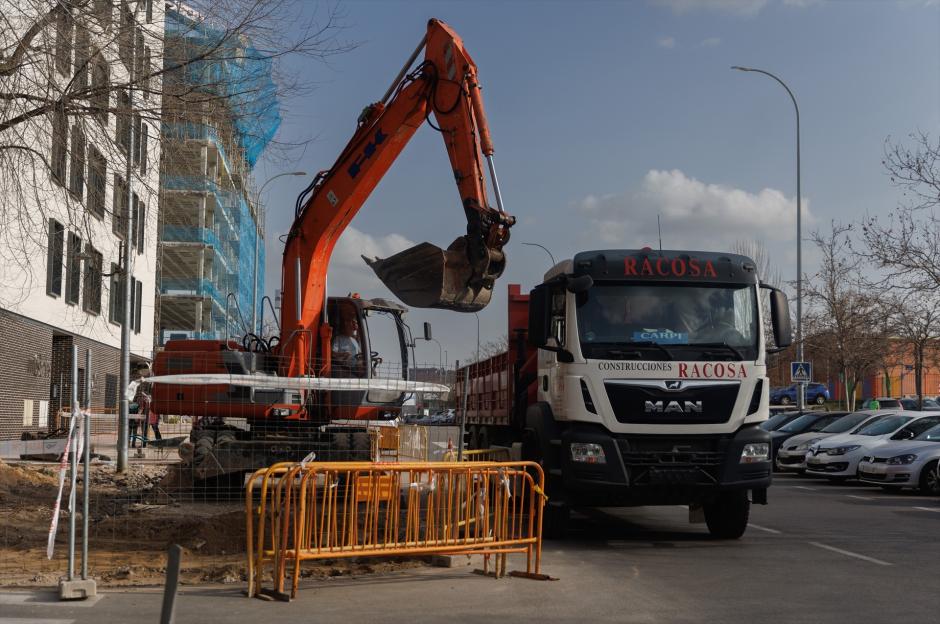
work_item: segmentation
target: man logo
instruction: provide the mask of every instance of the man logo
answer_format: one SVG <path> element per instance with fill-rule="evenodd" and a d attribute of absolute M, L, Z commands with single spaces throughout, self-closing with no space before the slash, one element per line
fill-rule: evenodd
<path fill-rule="evenodd" d="M 659 401 L 645 401 L 645 405 L 644 409 L 645 413 L 703 413 L 702 401 L 670 401 L 667 403 L 661 400 Z"/>
<path fill-rule="evenodd" d="M 669 380 L 665 382 L 666 390 L 676 391 L 681 390 L 682 382 L 678 380 Z"/>

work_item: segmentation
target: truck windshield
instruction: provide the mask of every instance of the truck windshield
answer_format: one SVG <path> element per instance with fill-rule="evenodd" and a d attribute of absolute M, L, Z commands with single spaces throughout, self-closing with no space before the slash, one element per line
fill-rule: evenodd
<path fill-rule="evenodd" d="M 582 351 L 586 358 L 625 359 L 745 360 L 756 359 L 758 332 L 756 299 L 753 285 L 723 286 L 636 284 L 596 284 L 590 290 L 577 296 L 577 321 Z"/>

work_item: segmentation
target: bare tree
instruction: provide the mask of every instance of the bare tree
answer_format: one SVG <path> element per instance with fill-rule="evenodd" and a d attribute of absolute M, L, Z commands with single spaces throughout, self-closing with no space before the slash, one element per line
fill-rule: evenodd
<path fill-rule="evenodd" d="M 762 283 L 769 284 L 777 287 L 781 287 L 783 283 L 782 275 L 777 267 L 771 259 L 766 247 L 760 241 L 754 240 L 737 240 L 732 245 L 730 250 L 734 253 L 743 255 L 751 259 L 756 263 L 758 276 Z"/>
<path fill-rule="evenodd" d="M 31 263 L 46 245 L 47 206 L 68 206 L 68 231 L 85 232 L 85 241 L 93 242 L 93 221 L 110 212 L 112 218 L 132 218 L 130 206 L 113 207 L 102 200 L 110 177 L 100 171 L 115 162 L 115 175 L 129 151 L 130 127 L 138 131 L 147 124 L 152 130 L 147 140 L 134 143 L 134 169 L 160 166 L 155 160 L 162 122 L 184 123 L 195 114 L 210 116 L 221 110 L 242 135 L 251 138 L 251 118 L 271 113 L 269 103 L 275 93 L 284 110 L 292 99 L 309 94 L 315 85 L 312 72 L 285 71 L 285 58 L 322 60 L 352 47 L 337 39 L 341 17 L 334 6 L 297 0 L 196 0 L 189 8 L 179 3 L 166 5 L 176 18 L 164 22 L 161 0 L 0 0 L 0 172 L 0 294 L 0 304 L 10 305 L 28 288 Z M 265 64 L 274 80 L 263 83 L 247 79 L 235 69 L 253 64 Z M 245 158 L 245 144 L 232 141 L 232 128 L 223 129 L 221 140 L 230 144 L 232 159 Z M 158 190 L 155 176 L 136 175 L 135 181 L 155 196 Z M 303 136 L 288 142 L 273 142 L 282 151 L 304 145 Z M 133 110 L 129 105 L 129 90 L 135 92 Z"/>
<path fill-rule="evenodd" d="M 893 327 L 899 339 L 899 346 L 908 349 L 912 358 L 915 377 L 915 392 L 918 398 L 919 408 L 923 408 L 923 376 L 925 367 L 934 363 L 934 348 L 940 335 L 940 308 L 936 297 L 932 291 L 909 290 L 895 299 L 891 306 L 893 310 Z M 905 365 L 905 353 L 898 353 L 897 358 L 900 365 Z"/>
<path fill-rule="evenodd" d="M 830 233 L 813 232 L 811 239 L 822 255 L 819 270 L 805 281 L 804 292 L 809 307 L 805 322 L 807 333 L 818 347 L 826 350 L 840 372 L 845 384 L 848 410 L 853 410 L 855 392 L 864 375 L 879 365 L 887 350 L 886 318 L 888 314 L 876 293 L 865 286 L 860 273 L 861 258 L 852 251 L 848 240 L 853 227 L 832 223 Z"/>

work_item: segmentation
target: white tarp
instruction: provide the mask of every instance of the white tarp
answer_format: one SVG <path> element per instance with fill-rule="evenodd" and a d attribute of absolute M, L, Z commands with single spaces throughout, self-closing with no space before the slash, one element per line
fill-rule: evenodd
<path fill-rule="evenodd" d="M 449 386 L 427 382 L 408 381 L 400 379 L 378 378 L 371 379 L 318 377 L 282 377 L 270 375 L 205 374 L 180 374 L 148 377 L 147 382 L 186 385 L 216 385 L 223 384 L 268 389 L 305 390 L 365 391 L 378 390 L 397 392 L 419 392 L 433 394 L 448 394 L 450 390 Z"/>

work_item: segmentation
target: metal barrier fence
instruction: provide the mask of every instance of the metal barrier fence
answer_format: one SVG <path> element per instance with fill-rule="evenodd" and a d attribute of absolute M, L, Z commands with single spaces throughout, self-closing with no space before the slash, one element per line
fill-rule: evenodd
<path fill-rule="evenodd" d="M 532 462 L 493 462 L 380 464 L 352 462 L 279 464 L 253 473 L 246 485 L 246 526 L 248 557 L 248 595 L 269 594 L 284 600 L 296 596 L 302 561 L 356 557 L 444 554 L 484 554 L 484 573 L 488 573 L 490 556 L 495 556 L 494 571 L 496 577 L 506 574 L 506 558 L 509 553 L 525 553 L 527 571 L 510 574 L 545 579 L 540 573 L 544 495 L 544 475 L 540 466 Z M 273 590 L 261 587 L 269 565 L 273 576 Z M 289 574 L 291 582 L 290 596 L 283 590 Z"/>
<path fill-rule="evenodd" d="M 505 447 L 494 447 L 486 449 L 481 449 L 465 450 L 462 455 L 462 462 L 507 462 L 511 461 L 511 452 L 509 448 Z M 448 450 L 444 456 L 443 461 L 450 462 L 454 462 L 458 461 L 459 453 L 455 450 Z"/>

